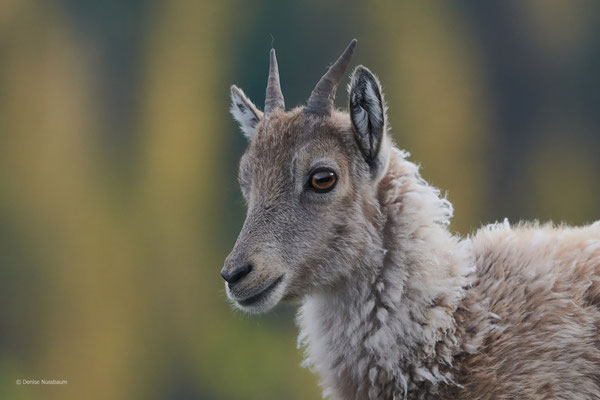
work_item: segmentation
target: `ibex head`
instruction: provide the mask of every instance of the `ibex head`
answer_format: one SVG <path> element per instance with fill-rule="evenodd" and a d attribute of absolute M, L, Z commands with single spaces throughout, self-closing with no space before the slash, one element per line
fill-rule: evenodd
<path fill-rule="evenodd" d="M 231 87 L 232 105 L 231 112 L 250 142 L 239 165 L 239 183 L 248 208 L 246 220 L 233 249 L 227 258 L 221 273 L 226 282 L 227 294 L 237 307 L 249 312 L 260 312 L 270 309 L 283 299 L 292 300 L 318 290 L 330 290 L 366 267 L 376 250 L 381 255 L 380 231 L 380 215 L 377 196 L 377 186 L 388 166 L 391 144 L 387 133 L 386 108 L 379 80 L 366 68 L 360 65 L 353 71 L 349 88 L 349 112 L 334 110 L 335 91 L 345 72 L 356 44 L 354 39 L 338 59 L 318 82 L 305 106 L 286 112 L 280 85 L 278 67 L 274 49 L 270 54 L 270 68 L 263 114 L 235 85 Z"/>

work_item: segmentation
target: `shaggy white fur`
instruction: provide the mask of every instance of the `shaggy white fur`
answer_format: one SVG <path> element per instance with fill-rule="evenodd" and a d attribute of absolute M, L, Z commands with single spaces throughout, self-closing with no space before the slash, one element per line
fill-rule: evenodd
<path fill-rule="evenodd" d="M 516 332 L 514 337 L 505 336 L 515 321 L 507 320 L 506 310 L 496 307 L 500 302 L 510 302 L 515 291 L 548 289 L 562 277 L 586 271 L 588 280 L 578 283 L 580 292 L 599 284 L 600 228 L 598 222 L 585 233 L 572 229 L 511 229 L 507 222 L 482 228 L 473 239 L 460 239 L 450 234 L 447 228 L 453 207 L 439 192 L 420 178 L 417 166 L 406 159 L 407 154 L 394 148 L 388 172 L 379 185 L 382 212 L 386 219 L 382 256 L 378 267 L 358 269 L 368 272 L 347 281 L 339 290 L 316 293 L 306 297 L 299 311 L 297 321 L 300 327 L 299 346 L 305 346 L 305 364 L 320 374 L 325 396 L 338 399 L 439 398 L 508 398 L 515 390 L 532 395 L 519 398 L 600 398 L 599 378 L 598 336 L 596 332 L 596 347 L 587 347 L 591 361 L 582 371 L 568 373 L 581 387 L 563 395 L 548 388 L 536 388 L 533 382 L 516 388 L 513 383 L 526 381 L 525 377 L 515 378 L 501 370 L 502 356 L 481 351 L 485 340 L 489 346 L 496 341 L 513 341 L 517 352 L 536 352 L 547 347 L 547 340 L 560 340 L 565 329 L 576 330 L 567 334 L 577 336 L 577 331 L 590 327 L 557 326 L 551 338 L 539 332 L 525 338 Z M 580 240 L 573 250 L 565 250 L 564 241 L 573 240 L 573 235 L 580 235 Z M 529 369 L 520 367 L 521 357 L 514 357 L 514 370 L 529 374 Z M 531 355 L 522 361 L 539 365 L 543 357 Z M 481 374 L 491 379 L 487 382 L 475 382 L 466 375 L 471 373 L 475 379 Z M 583 258 L 593 261 L 594 271 L 577 262 Z M 560 350 L 565 356 L 572 350 L 564 339 Z M 488 365 L 478 365 L 477 353 L 487 357 Z M 530 276 L 531 286 L 523 286 L 521 275 Z M 591 321 L 593 327 L 600 324 L 599 318 Z M 508 381 L 501 385 L 496 381 L 505 377 Z M 563 271 L 556 271 L 566 263 L 568 267 Z M 503 263 L 502 256 L 514 262 Z M 522 308 L 539 306 L 534 302 Z M 503 395 L 497 388 L 507 388 Z M 560 382 L 550 384 L 560 388 Z M 487 386 L 487 392 L 478 386 Z"/>
<path fill-rule="evenodd" d="M 460 241 L 449 233 L 446 227 L 452 215 L 452 206 L 446 199 L 440 198 L 439 191 L 420 178 L 417 166 L 404 158 L 408 155 L 394 148 L 388 174 L 381 183 L 383 212 L 387 218 L 384 254 L 379 268 L 360 269 L 370 271 L 366 276 L 356 277 L 340 290 L 315 294 L 306 298 L 298 314 L 298 322 L 301 329 L 299 343 L 306 345 L 306 365 L 313 367 L 321 375 L 325 389 L 324 396 L 344 397 L 365 392 L 372 399 L 395 395 L 405 399 L 409 388 L 425 380 L 434 384 L 453 380 L 449 374 L 441 372 L 438 363 L 450 364 L 459 344 L 455 334 L 453 315 L 469 283 L 467 276 L 475 269 L 470 240 Z M 359 383 L 355 393 L 335 393 L 341 370 L 352 375 L 346 378 Z M 394 382 L 399 382 L 402 387 L 395 387 Z"/>

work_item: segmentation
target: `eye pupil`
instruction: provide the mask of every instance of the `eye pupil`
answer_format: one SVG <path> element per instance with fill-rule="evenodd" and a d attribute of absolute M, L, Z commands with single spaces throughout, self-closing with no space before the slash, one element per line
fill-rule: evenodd
<path fill-rule="evenodd" d="M 332 171 L 318 171 L 313 174 L 311 178 L 311 186 L 318 191 L 327 191 L 333 188 L 336 181 L 336 174 Z"/>

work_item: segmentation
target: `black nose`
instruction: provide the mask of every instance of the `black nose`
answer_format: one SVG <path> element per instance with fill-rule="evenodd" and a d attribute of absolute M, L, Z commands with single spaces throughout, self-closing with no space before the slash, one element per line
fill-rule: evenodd
<path fill-rule="evenodd" d="M 251 272 L 252 268 L 252 264 L 248 264 L 238 268 L 228 273 L 224 267 L 221 271 L 221 276 L 228 282 L 229 286 L 233 286 L 235 284 Z"/>

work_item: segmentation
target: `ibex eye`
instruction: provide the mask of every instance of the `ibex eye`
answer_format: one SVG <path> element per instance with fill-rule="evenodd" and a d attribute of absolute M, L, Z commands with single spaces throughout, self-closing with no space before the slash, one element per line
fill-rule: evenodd
<path fill-rule="evenodd" d="M 312 173 L 309 183 L 311 188 L 318 192 L 327 192 L 333 189 L 335 185 L 337 180 L 337 176 L 333 171 L 329 170 L 325 170 L 321 169 L 316 171 Z"/>

